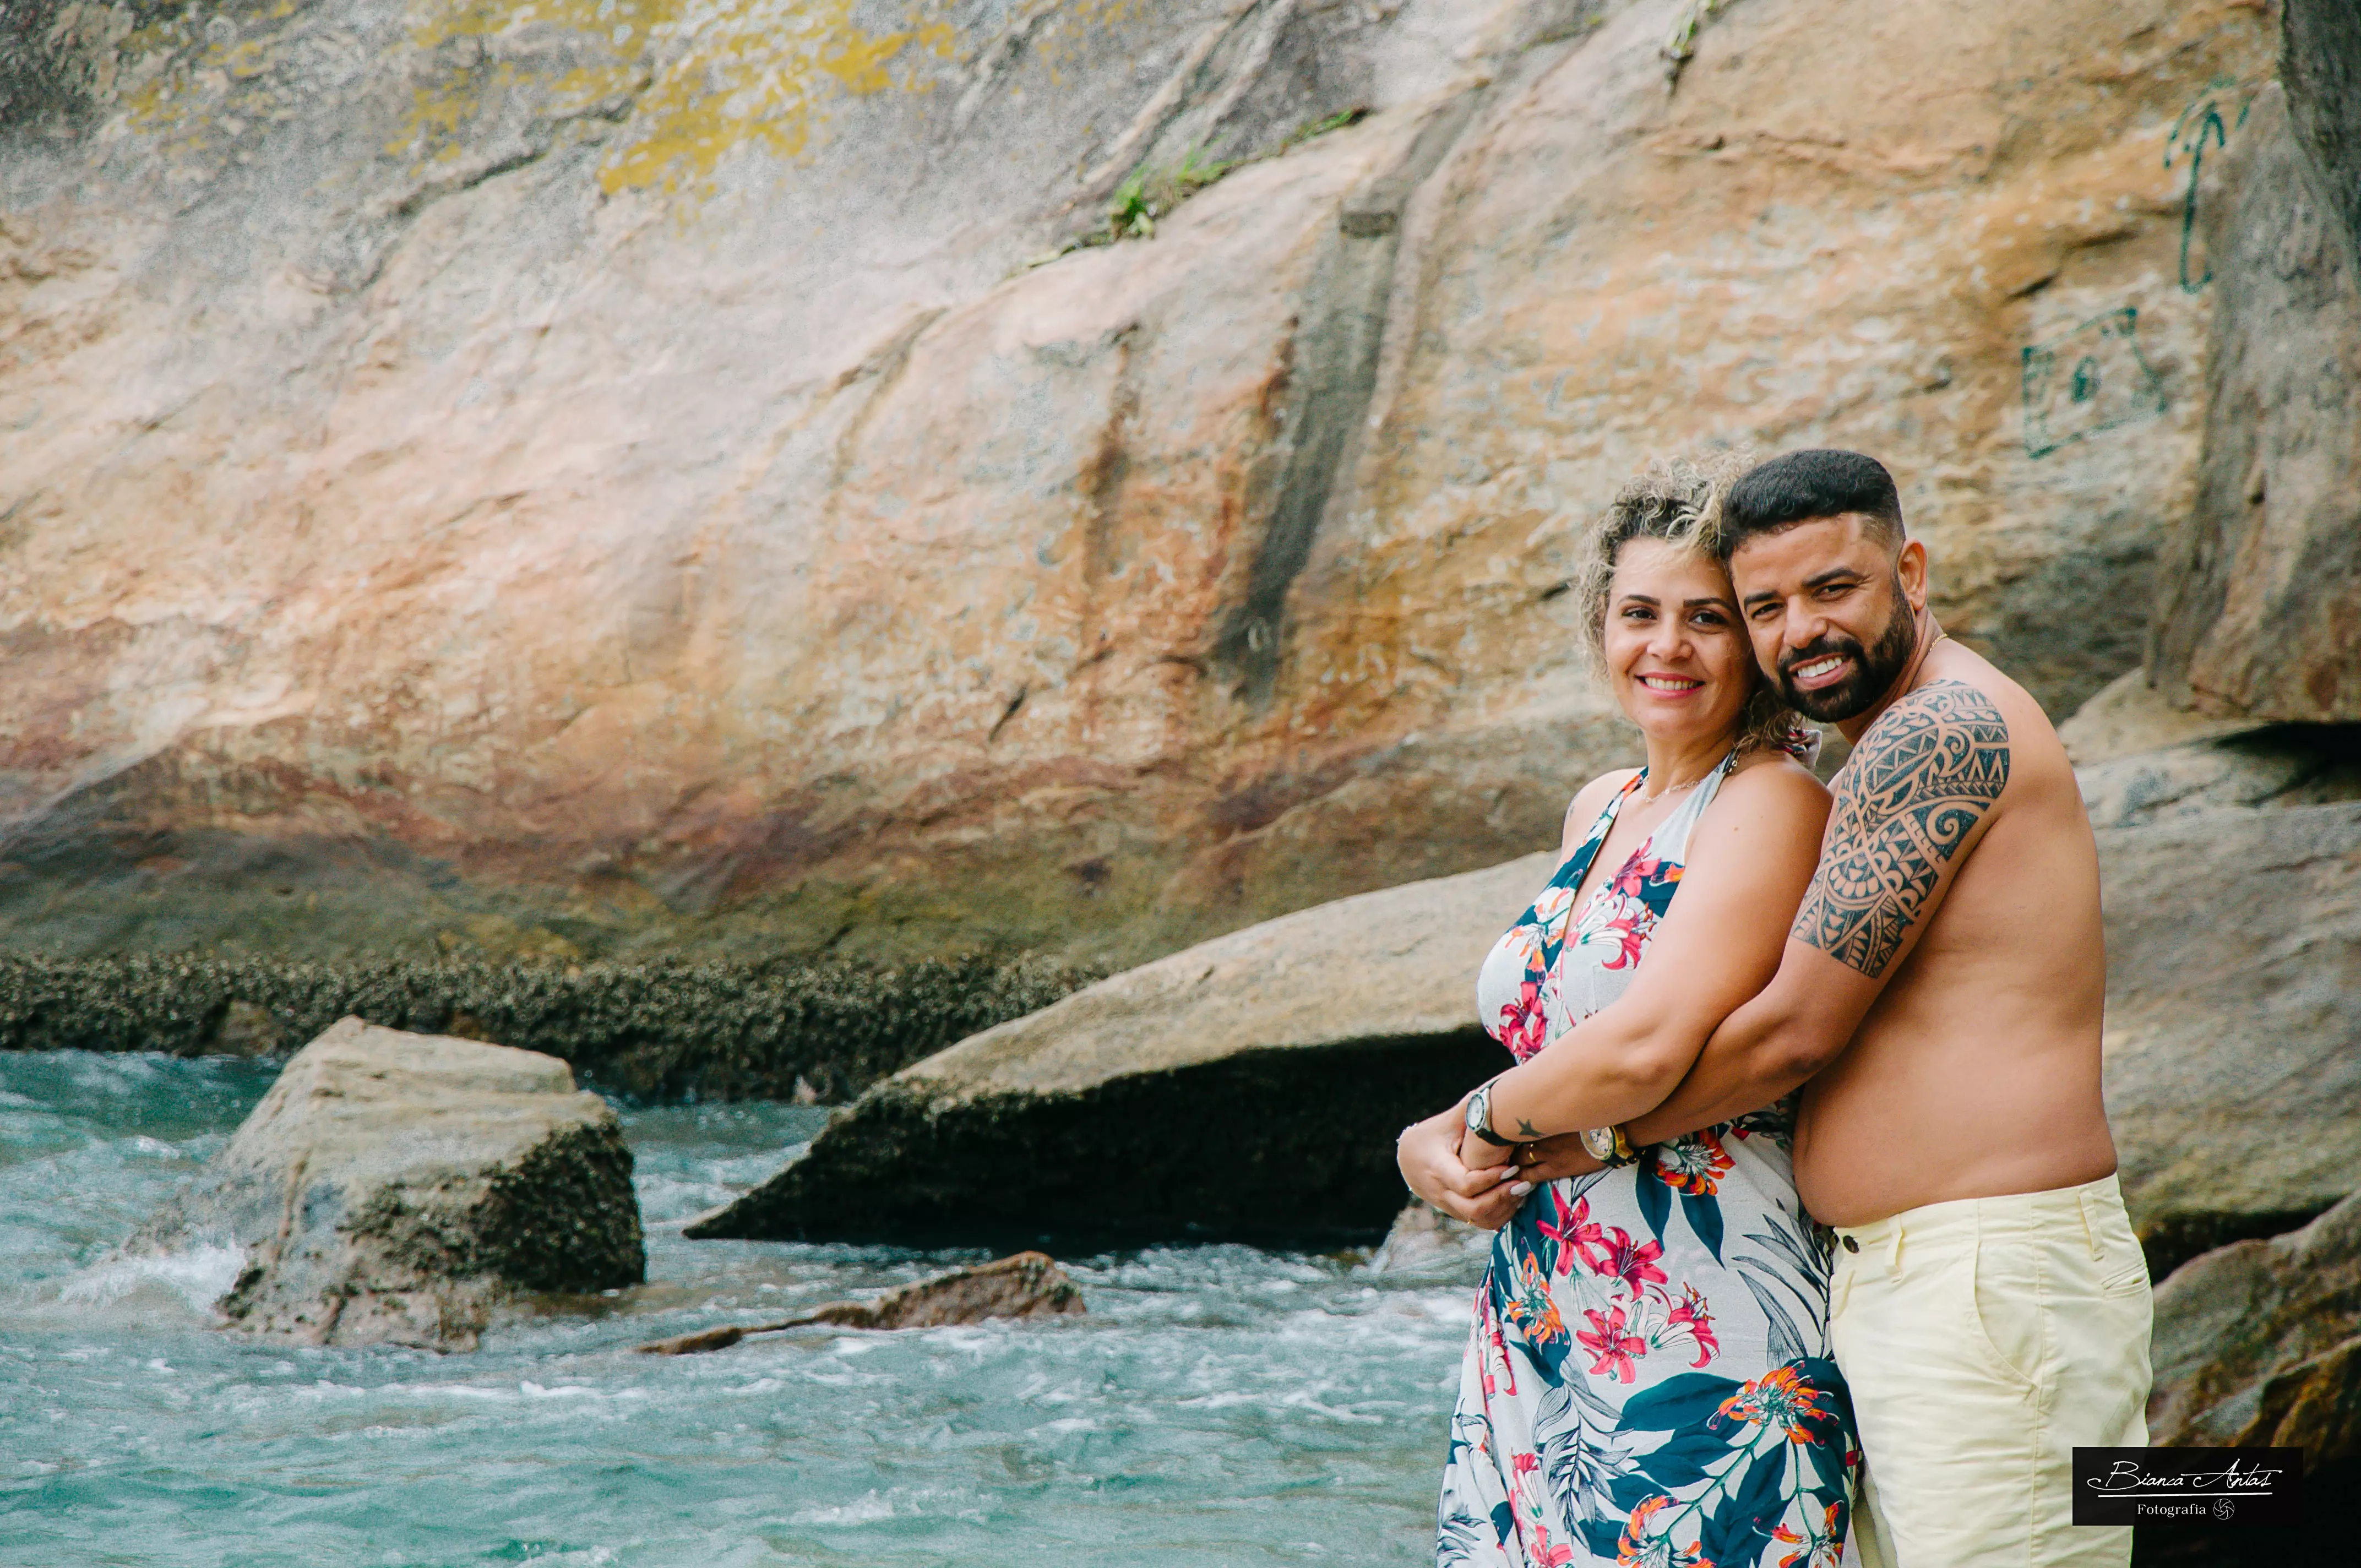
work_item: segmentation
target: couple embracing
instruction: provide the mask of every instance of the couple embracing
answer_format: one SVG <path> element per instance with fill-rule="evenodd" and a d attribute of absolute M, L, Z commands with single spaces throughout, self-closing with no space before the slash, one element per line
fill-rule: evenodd
<path fill-rule="evenodd" d="M 1805 1568 L 2127 1563 L 2131 1531 L 2070 1524 L 2072 1448 L 2144 1445 L 2149 1321 L 2147 1272 L 2118 1193 L 2099 1079 L 2103 962 L 2096 850 L 2067 756 L 2037 704 L 1991 663 L 1943 634 L 1927 609 L 1926 549 L 1907 537 L 1888 471 L 1861 454 L 1806 450 L 1746 470 L 1661 464 L 1626 488 L 1591 532 L 1581 604 L 1595 655 L 1646 743 L 1647 767 L 1596 779 L 1571 804 L 1556 874 L 1485 960 L 1477 984 L 1482 1018 L 1519 1064 L 1402 1136 L 1400 1161 L 1413 1191 L 1446 1212 L 1498 1231 L 1462 1372 L 1438 1519 L 1440 1563 Z M 1835 724 L 1854 746 L 1830 794 L 1805 766 L 1816 740 L 1795 715 Z"/>

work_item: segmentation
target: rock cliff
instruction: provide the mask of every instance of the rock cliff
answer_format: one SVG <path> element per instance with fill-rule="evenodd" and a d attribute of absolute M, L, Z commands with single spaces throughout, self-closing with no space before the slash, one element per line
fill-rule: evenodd
<path fill-rule="evenodd" d="M 1705 442 L 1855 444 L 1889 456 L 1938 561 L 1940 611 L 2063 713 L 2136 661 L 2164 531 L 2210 483 L 2207 345 L 2232 269 L 2213 220 L 2279 42 L 2273 12 L 2248 0 L 331 0 L 174 10 L 75 5 L 49 112 L 0 136 L 0 933 L 70 953 L 232 942 L 269 952 L 928 951 L 998 942 L 1126 961 L 1329 897 L 1491 863 L 1547 840 L 1571 787 L 1625 748 L 1579 675 L 1565 576 L 1575 525 L 1649 451 Z"/>

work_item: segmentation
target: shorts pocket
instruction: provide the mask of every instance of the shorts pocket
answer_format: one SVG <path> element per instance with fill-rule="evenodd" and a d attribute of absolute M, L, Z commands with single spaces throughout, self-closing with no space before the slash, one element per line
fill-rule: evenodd
<path fill-rule="evenodd" d="M 2030 1248 L 1979 1240 L 1971 1255 L 1966 1315 L 1977 1344 L 1995 1370 L 2026 1389 L 2038 1391 L 2047 1352 L 2047 1307 L 2038 1255 Z"/>
<path fill-rule="evenodd" d="M 2127 1298 L 2145 1294 L 2149 1288 L 2149 1275 L 2144 1259 L 2137 1264 L 2102 1278 L 2100 1288 L 2102 1294 L 2112 1297 Z"/>

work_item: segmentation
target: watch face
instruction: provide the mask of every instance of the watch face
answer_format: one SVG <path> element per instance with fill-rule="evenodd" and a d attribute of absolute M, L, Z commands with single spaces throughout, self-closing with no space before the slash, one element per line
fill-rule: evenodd
<path fill-rule="evenodd" d="M 1486 1128 L 1488 1119 L 1488 1095 L 1484 1090 L 1478 1090 L 1468 1101 L 1466 1114 L 1466 1125 L 1472 1130 L 1481 1131 Z"/>

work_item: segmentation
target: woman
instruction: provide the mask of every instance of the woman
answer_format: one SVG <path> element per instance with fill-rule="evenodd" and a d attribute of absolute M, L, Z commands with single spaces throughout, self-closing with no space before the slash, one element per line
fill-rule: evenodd
<path fill-rule="evenodd" d="M 1591 645 L 1621 707 L 1644 734 L 1648 766 L 1596 779 L 1571 804 L 1558 872 L 1482 966 L 1477 996 L 1487 1027 L 1521 1063 L 1441 1115 L 1405 1130 L 1400 1159 L 1414 1190 L 1450 1212 L 1499 1225 L 1465 1358 L 1439 1511 L 1438 1563 L 1821 1568 L 1839 1561 L 1857 1453 L 1849 1404 L 1825 1343 L 1828 1245 L 1796 1200 L 1789 1156 L 1792 1106 L 1784 1103 L 1631 1154 L 1615 1147 L 1613 1129 L 1669 1095 L 1719 1022 L 1769 981 L 1816 861 L 1828 796 L 1798 760 L 1804 734 L 1759 674 L 1726 572 L 1710 546 L 1719 492 L 1743 466 L 1732 460 L 1710 469 L 1660 464 L 1625 488 L 1589 536 L 1583 606 Z M 1614 1163 L 1568 1152 L 1576 1128 Z M 1520 1179 L 1511 1144 L 1535 1179 Z"/>

